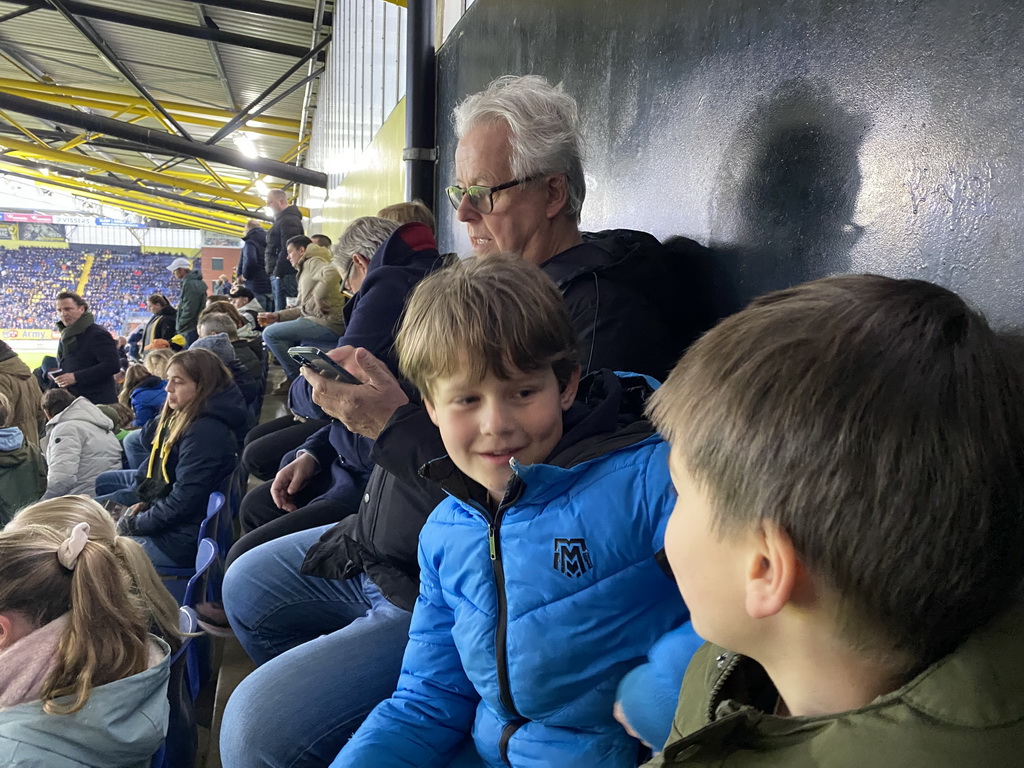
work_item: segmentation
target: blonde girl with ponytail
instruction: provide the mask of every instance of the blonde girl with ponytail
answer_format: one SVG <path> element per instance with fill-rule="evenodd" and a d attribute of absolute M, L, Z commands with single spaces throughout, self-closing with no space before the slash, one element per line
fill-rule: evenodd
<path fill-rule="evenodd" d="M 46 526 L 66 533 L 81 522 L 89 523 L 90 540 L 106 546 L 115 557 L 127 576 L 132 593 L 138 598 L 146 614 L 149 630 L 167 642 L 173 651 L 180 647 L 182 638 L 179 627 L 179 608 L 177 602 L 161 581 L 150 559 L 140 545 L 131 538 L 117 535 L 115 524 L 110 514 L 96 502 L 88 497 L 71 495 L 36 503 L 21 509 L 4 530 L 12 530 L 29 526 Z"/>
<path fill-rule="evenodd" d="M 47 526 L 28 525 L 0 531 L 0 764 L 27 768 L 95 766 L 114 768 L 143 768 L 164 739 L 169 709 L 167 695 L 169 646 L 148 633 L 146 614 L 131 589 L 124 569 L 107 545 L 91 540 L 89 523 L 79 523 L 66 533 Z"/>

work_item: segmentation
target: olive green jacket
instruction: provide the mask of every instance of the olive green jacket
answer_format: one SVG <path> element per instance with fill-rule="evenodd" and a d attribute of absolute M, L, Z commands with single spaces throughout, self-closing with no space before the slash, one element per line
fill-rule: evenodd
<path fill-rule="evenodd" d="M 828 716 L 783 718 L 765 714 L 762 709 L 771 709 L 777 697 L 763 669 L 755 662 L 708 644 L 698 651 L 687 670 L 673 728 L 666 747 L 647 767 L 669 766 L 739 768 L 862 768 L 866 766 L 890 766 L 902 768 L 1001 768 L 1024 765 L 1024 605 L 1018 605 L 967 640 L 960 648 L 919 675 L 906 685 L 860 709 Z"/>

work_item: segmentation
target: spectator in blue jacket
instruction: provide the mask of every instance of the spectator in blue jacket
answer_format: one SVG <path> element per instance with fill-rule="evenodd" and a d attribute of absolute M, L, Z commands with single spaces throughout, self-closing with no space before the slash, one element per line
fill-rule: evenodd
<path fill-rule="evenodd" d="M 640 747 L 612 717 L 618 683 L 664 634 L 685 621 L 689 613 L 656 560 L 675 499 L 667 469 L 668 447 L 642 415 L 642 404 L 653 388 L 645 377 L 599 370 L 581 382 L 576 335 L 557 287 L 535 266 L 519 258 L 496 255 L 427 277 L 414 291 L 397 338 L 400 370 L 419 388 L 431 420 L 437 425 L 448 454 L 425 465 L 420 473 L 442 486 L 449 497 L 434 510 L 420 534 L 420 587 L 396 693 L 376 707 L 334 761 L 334 767 L 446 765 L 465 751 L 470 761 L 493 768 L 509 765 L 583 765 L 593 768 L 633 768 Z"/>
<path fill-rule="evenodd" d="M 286 534 L 337 521 L 356 510 L 372 465 L 368 454 L 373 442 L 353 434 L 337 421 L 321 429 L 308 438 L 274 478 L 245 495 L 239 516 L 245 536 L 233 548 L 229 562 L 254 546 Z M 394 332 L 408 296 L 416 284 L 441 264 L 434 237 L 427 226 L 416 222 L 399 227 L 393 222 L 375 217 L 363 217 L 352 222 L 340 238 L 335 253 L 335 264 L 343 274 L 347 288 L 355 294 L 343 309 L 347 328 L 336 344 L 363 347 L 386 360 L 393 371 L 398 369 L 393 350 Z M 293 411 L 308 419 L 329 419 L 312 401 L 310 385 L 301 376 L 292 384 L 290 399 Z M 277 440 L 276 434 L 262 439 Z"/>
<path fill-rule="evenodd" d="M 250 290 L 265 311 L 274 309 L 271 280 L 265 268 L 265 252 L 267 245 L 267 234 L 259 220 L 251 219 L 246 223 L 237 275 L 238 282 Z"/>
<path fill-rule="evenodd" d="M 156 566 L 189 567 L 195 560 L 199 527 L 205 515 L 209 495 L 220 488 L 236 467 L 239 435 L 246 428 L 247 412 L 241 395 L 221 361 L 208 349 L 182 351 L 172 358 L 167 371 L 167 398 L 159 418 L 150 421 L 143 430 L 143 443 L 149 454 L 148 460 L 138 469 L 131 486 L 99 499 L 111 498 L 120 503 L 132 505 L 118 521 L 118 534 L 131 536 L 140 542 Z"/>

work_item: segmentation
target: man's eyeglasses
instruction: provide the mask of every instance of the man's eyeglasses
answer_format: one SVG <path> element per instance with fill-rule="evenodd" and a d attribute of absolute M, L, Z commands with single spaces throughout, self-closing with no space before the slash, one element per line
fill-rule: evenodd
<path fill-rule="evenodd" d="M 492 187 L 474 185 L 467 188 L 463 188 L 456 185 L 447 187 L 446 191 L 449 199 L 454 208 L 458 209 L 464 197 L 468 197 L 470 205 L 482 214 L 490 214 L 493 209 L 493 194 L 500 191 L 533 181 L 535 177 L 529 177 L 519 180 L 515 180 Z"/>

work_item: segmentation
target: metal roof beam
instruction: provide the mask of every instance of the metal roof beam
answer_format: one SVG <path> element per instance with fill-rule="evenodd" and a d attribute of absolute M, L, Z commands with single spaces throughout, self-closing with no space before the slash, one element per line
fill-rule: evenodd
<path fill-rule="evenodd" d="M 168 150 L 177 154 L 246 169 L 255 173 L 274 176 L 298 183 L 327 188 L 326 174 L 264 158 L 249 158 L 237 150 L 188 140 L 162 131 L 128 123 L 97 115 L 42 102 L 0 91 L 0 108 L 121 139 L 133 141 L 152 147 Z"/>
<path fill-rule="evenodd" d="M 89 40 L 107 62 L 128 81 L 143 98 L 161 115 L 167 120 L 182 137 L 190 140 L 191 136 L 148 91 L 128 67 L 89 23 L 77 18 L 70 8 L 81 4 L 65 1 L 67 0 L 47 0 L 48 4 L 57 11 L 82 34 Z"/>
<path fill-rule="evenodd" d="M 236 99 L 227 74 L 217 43 L 211 40 L 207 42 L 210 53 L 217 70 L 218 76 L 227 98 L 227 102 L 233 111 L 237 112 L 238 108 L 238 103 Z M 212 22 L 206 14 L 205 9 L 203 4 L 197 4 L 195 9 L 198 22 L 204 27 L 211 28 Z"/>
<path fill-rule="evenodd" d="M 197 198 L 179 195 L 152 187 L 145 187 L 110 176 L 94 176 L 81 183 L 107 186 L 187 204 L 187 205 L 231 215 L 273 221 L 272 217 L 268 216 L 260 209 L 251 210 L 223 205 Z M 47 169 L 61 177 L 69 177 L 73 179 L 79 175 L 74 171 L 11 156 L 1 156 L 0 164 L 8 164 L 40 171 Z"/>
<path fill-rule="evenodd" d="M 223 198 L 253 206 L 263 206 L 263 201 L 259 196 L 235 192 L 177 177 L 173 177 L 153 171 L 106 160 L 100 158 L 52 149 L 46 149 L 31 143 L 0 136 L 0 145 L 11 151 L 51 161 L 85 166 L 112 173 L 121 174 L 157 183 L 162 183 L 208 195 L 214 198 Z"/>
<path fill-rule="evenodd" d="M 71 15 L 80 16 L 197 39 L 208 40 L 271 53 L 298 58 L 306 53 L 306 48 L 273 40 L 228 32 L 217 29 L 195 26 L 145 15 L 96 6 L 74 0 L 46 0 L 49 4 L 70 19 Z"/>
<path fill-rule="evenodd" d="M 128 107 L 132 109 L 141 108 L 144 102 L 136 96 L 108 91 L 58 85 L 53 84 L 52 78 L 37 84 L 11 78 L 0 78 L 0 90 L 11 91 L 37 99 L 45 99 L 41 94 L 60 96 L 77 96 L 107 104 L 98 108 L 110 111 L 123 107 Z M 237 112 L 195 104 L 170 100 L 161 100 L 162 104 L 174 113 L 181 121 L 187 121 L 187 116 L 192 114 L 218 118 L 223 123 L 236 117 Z M 293 133 L 297 132 L 299 121 L 292 118 L 261 116 L 257 122 L 269 125 L 293 129 Z M 250 126 L 247 130 L 259 130 Z M 4 51 L 8 50 L 0 47 Z"/>
<path fill-rule="evenodd" d="M 0 24 L 21 16 L 47 7 L 46 2 L 35 2 L 26 5 L 19 9 L 8 13 L 0 17 Z"/>
<path fill-rule="evenodd" d="M 212 7 L 246 12 L 271 17 L 309 23 L 314 23 L 315 12 L 311 9 L 296 7 L 282 3 L 268 2 L 261 0 L 182 0 L 186 2 L 199 3 Z M 322 23 L 326 26 L 332 26 L 332 14 L 328 12 L 324 16 Z"/>

